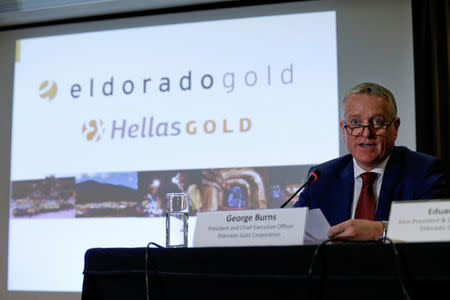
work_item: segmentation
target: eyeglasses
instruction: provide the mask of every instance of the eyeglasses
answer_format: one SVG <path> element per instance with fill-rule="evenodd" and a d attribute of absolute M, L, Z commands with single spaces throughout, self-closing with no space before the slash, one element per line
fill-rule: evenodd
<path fill-rule="evenodd" d="M 376 136 L 386 136 L 389 127 L 393 122 L 396 118 L 395 116 L 389 123 L 372 123 L 369 125 L 349 125 L 345 124 L 344 127 L 345 128 L 348 135 L 355 136 L 362 136 L 365 128 L 372 131 Z"/>

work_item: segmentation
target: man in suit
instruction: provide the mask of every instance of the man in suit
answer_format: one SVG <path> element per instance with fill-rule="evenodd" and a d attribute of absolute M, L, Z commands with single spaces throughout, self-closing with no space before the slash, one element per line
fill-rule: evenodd
<path fill-rule="evenodd" d="M 343 100 L 344 115 L 340 123 L 343 139 L 350 154 L 324 163 L 315 167 L 320 170 L 320 178 L 306 187 L 295 204 L 296 207 L 320 208 L 331 225 L 328 235 L 331 238 L 343 238 L 361 240 L 377 240 L 384 234 L 389 216 L 391 202 L 395 200 L 407 200 L 443 198 L 447 197 L 447 192 L 444 168 L 439 160 L 431 156 L 409 150 L 408 148 L 394 146 L 400 124 L 395 99 L 391 92 L 378 84 L 364 83 L 353 87 Z"/>

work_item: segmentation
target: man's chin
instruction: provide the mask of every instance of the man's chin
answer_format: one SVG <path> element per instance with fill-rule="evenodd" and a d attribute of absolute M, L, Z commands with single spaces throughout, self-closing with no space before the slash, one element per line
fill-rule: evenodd
<path fill-rule="evenodd" d="M 360 167 L 364 169 L 371 168 L 372 168 L 376 166 L 380 163 L 380 160 L 378 156 L 374 155 L 358 155 L 354 157 Z"/>

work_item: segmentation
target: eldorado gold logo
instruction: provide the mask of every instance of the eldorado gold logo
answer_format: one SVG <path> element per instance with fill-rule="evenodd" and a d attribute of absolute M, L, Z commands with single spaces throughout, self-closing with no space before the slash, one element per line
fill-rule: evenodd
<path fill-rule="evenodd" d="M 102 120 L 91 120 L 84 123 L 82 129 L 82 133 L 88 141 L 94 141 L 96 142 L 100 140 L 104 131 L 103 122 Z"/>
<path fill-rule="evenodd" d="M 50 86 L 48 80 L 45 80 L 40 86 L 40 97 L 43 99 L 53 100 L 55 97 L 57 93 L 57 86 L 55 82 L 52 82 Z"/>

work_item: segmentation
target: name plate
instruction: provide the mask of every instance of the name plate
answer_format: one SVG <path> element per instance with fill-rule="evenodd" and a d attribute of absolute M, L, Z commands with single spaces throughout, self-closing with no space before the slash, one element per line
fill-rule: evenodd
<path fill-rule="evenodd" d="M 305 235 L 305 230 L 309 213 L 308 208 L 291 208 L 289 209 L 272 209 L 229 211 L 203 212 L 198 212 L 193 243 L 194 247 L 215 247 L 238 246 L 261 246 L 284 245 L 303 245 L 306 239 L 311 244 L 313 234 L 313 238 L 320 236 L 316 232 L 328 231 L 329 226 L 326 221 L 325 229 L 321 230 L 316 228 L 316 231 Z M 314 221 L 309 223 L 323 224 L 323 220 L 319 221 L 316 218 L 317 213 L 315 209 Z M 319 209 L 319 214 L 324 218 Z"/>
<path fill-rule="evenodd" d="M 414 201 L 396 201 L 392 202 L 387 236 L 393 240 L 409 242 L 421 242 L 444 241 L 450 241 L 450 200 L 444 200 Z"/>

